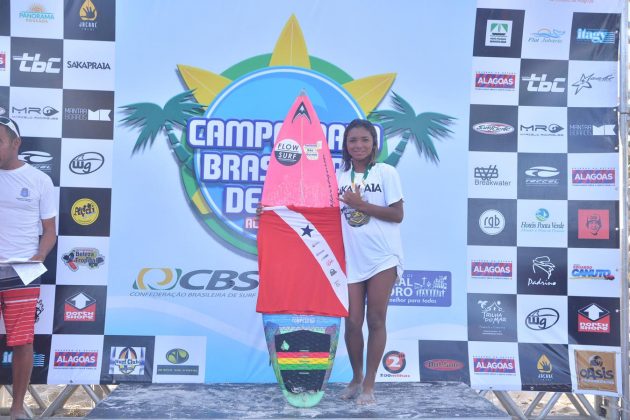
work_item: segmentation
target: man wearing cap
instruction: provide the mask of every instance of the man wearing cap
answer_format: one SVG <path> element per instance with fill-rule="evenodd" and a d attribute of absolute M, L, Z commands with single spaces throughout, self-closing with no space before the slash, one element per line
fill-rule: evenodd
<path fill-rule="evenodd" d="M 52 181 L 47 175 L 30 165 L 19 160 L 18 153 L 21 141 L 17 124 L 9 118 L 0 117 L 0 261 L 20 259 L 43 262 L 53 247 L 56 241 L 55 219 L 57 212 Z M 10 264 L 0 264 L 0 316 L 5 323 L 7 346 L 12 347 L 13 401 L 10 413 L 11 419 L 27 418 L 24 408 L 24 398 L 30 379 L 33 363 L 33 346 L 36 305 L 39 295 L 39 279 L 25 286 Z"/>

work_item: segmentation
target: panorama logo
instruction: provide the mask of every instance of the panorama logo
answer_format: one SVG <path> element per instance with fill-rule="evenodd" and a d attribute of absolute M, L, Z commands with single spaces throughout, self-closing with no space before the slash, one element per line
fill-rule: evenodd
<path fill-rule="evenodd" d="M 304 157 L 291 149 L 289 142 L 283 145 L 287 150 L 274 148 L 274 141 L 290 106 L 303 88 L 308 96 L 317 93 L 318 101 L 315 105 L 335 163 L 341 162 L 341 148 L 345 124 L 353 119 L 379 115 L 375 108 L 389 93 L 396 76 L 393 72 L 353 80 L 346 72 L 331 63 L 308 54 L 304 37 L 296 17 L 292 15 L 283 29 L 271 54 L 263 54 L 237 63 L 221 74 L 181 64 L 176 65 L 186 91 L 171 98 L 164 107 L 137 102 L 122 107 L 127 116 L 121 122 L 140 131 L 133 152 L 138 153 L 153 145 L 156 137 L 164 132 L 171 138 L 185 195 L 201 223 L 226 244 L 253 255 L 257 254 L 256 239 L 257 229 L 256 206 L 260 199 L 271 152 L 286 157 L 285 165 L 310 157 L 307 150 Z M 426 114 L 428 128 L 436 124 L 440 129 L 421 128 L 422 133 L 417 138 L 435 139 L 445 137 L 450 130 L 443 130 L 453 118 L 448 115 Z M 388 152 L 387 138 L 379 135 L 380 147 L 379 160 L 396 166 L 401 155 Z M 391 93 L 396 109 L 417 113 L 400 95 Z M 378 130 L 384 132 L 398 122 L 384 118 Z M 254 106 L 251 98 L 265 98 L 263 106 Z M 176 134 L 179 127 L 184 128 L 178 140 Z M 402 129 L 401 133 L 411 130 L 410 126 Z M 405 114 L 396 111 L 401 119 Z"/>
<path fill-rule="evenodd" d="M 26 22 L 33 23 L 47 23 L 51 20 L 54 20 L 55 18 L 53 13 L 46 10 L 44 6 L 40 4 L 32 4 L 28 10 L 20 11 L 18 16 Z"/>
<path fill-rule="evenodd" d="M 598 186 L 616 186 L 615 168 L 597 169 L 580 169 L 576 168 L 572 170 L 572 184 L 575 186 L 593 185 Z"/>

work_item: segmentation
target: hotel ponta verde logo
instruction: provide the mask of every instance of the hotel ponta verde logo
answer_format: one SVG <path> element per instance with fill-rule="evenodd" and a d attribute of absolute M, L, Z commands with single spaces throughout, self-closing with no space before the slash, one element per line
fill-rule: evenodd
<path fill-rule="evenodd" d="M 220 74 L 179 63 L 178 70 L 186 90 L 169 100 L 164 107 L 149 103 L 137 103 L 121 107 L 127 115 L 122 123 L 141 129 L 132 152 L 137 153 L 152 145 L 158 134 L 165 133 L 179 165 L 183 188 L 199 219 L 216 235 L 232 246 L 252 255 L 256 253 L 257 224 L 255 214 L 275 140 L 288 109 L 303 89 L 309 97 L 318 114 L 334 160 L 339 163 L 345 124 L 356 118 L 368 118 L 378 123 L 380 147 L 379 160 L 396 166 L 408 143 L 415 143 L 420 154 L 435 164 L 439 159 L 433 140 L 450 136 L 449 126 L 454 118 L 436 113 L 416 114 L 411 105 L 396 93 L 391 93 L 395 110 L 376 111 L 377 107 L 390 91 L 396 74 L 390 73 L 355 79 L 332 63 L 308 54 L 305 40 L 295 15 L 291 16 L 281 33 L 272 53 L 262 54 L 237 63 Z M 386 135 L 399 140 L 390 154 Z"/>

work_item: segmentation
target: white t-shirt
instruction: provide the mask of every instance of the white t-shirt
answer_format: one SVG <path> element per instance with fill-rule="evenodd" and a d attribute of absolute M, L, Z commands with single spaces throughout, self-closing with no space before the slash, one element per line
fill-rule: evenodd
<path fill-rule="evenodd" d="M 57 213 L 57 206 L 54 200 L 54 188 L 51 179 L 45 173 L 27 164 L 25 164 L 14 170 L 0 170 L 0 259 L 17 258 L 30 258 L 38 252 L 39 246 L 39 237 L 42 231 L 41 220 L 56 217 Z"/>
<path fill-rule="evenodd" d="M 403 272 L 403 254 L 399 223 L 384 221 L 356 211 L 340 201 L 343 237 L 346 260 L 346 272 L 349 284 L 364 281 L 384 270 L 396 266 L 399 278 Z M 360 185 L 363 198 L 371 204 L 386 207 L 403 199 L 400 179 L 394 167 L 384 163 L 376 163 L 369 171 L 367 177 L 363 180 L 364 173 L 355 173 L 355 184 Z M 346 190 L 351 188 L 351 170 L 345 171 L 338 169 L 337 178 L 340 196 Z"/>

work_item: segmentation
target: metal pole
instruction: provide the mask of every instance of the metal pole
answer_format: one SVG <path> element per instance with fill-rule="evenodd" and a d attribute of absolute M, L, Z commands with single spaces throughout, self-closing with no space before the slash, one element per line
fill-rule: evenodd
<path fill-rule="evenodd" d="M 621 170 L 623 174 L 621 187 L 623 192 L 621 196 L 623 201 L 620 207 L 621 227 L 621 253 L 622 257 L 621 296 L 621 350 L 622 395 L 621 402 L 621 419 L 630 420 L 629 387 L 629 378 L 630 372 L 628 354 L 629 349 L 628 342 L 629 332 L 628 277 L 628 224 L 627 220 L 628 202 L 628 2 L 623 0 L 620 29 L 620 137 Z"/>

